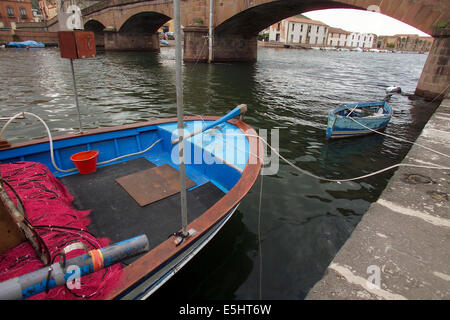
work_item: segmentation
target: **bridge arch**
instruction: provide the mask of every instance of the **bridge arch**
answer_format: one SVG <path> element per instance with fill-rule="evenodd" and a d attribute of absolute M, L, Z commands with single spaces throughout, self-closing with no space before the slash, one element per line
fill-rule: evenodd
<path fill-rule="evenodd" d="M 215 33 L 220 34 L 236 34 L 243 33 L 248 35 L 255 36 L 264 29 L 277 22 L 295 15 L 314 10 L 343 8 L 352 9 L 361 9 L 356 6 L 344 3 L 342 4 L 334 1 L 314 2 L 303 2 L 275 1 L 259 1 L 263 3 L 248 8 L 228 17 L 224 16 L 220 16 L 216 21 Z"/>
<path fill-rule="evenodd" d="M 257 32 L 274 23 L 281 20 L 294 15 L 309 11 L 325 9 L 348 8 L 366 10 L 375 6 L 379 7 L 379 12 L 412 26 L 428 34 L 432 34 L 434 26 L 438 25 L 441 21 L 448 21 L 450 18 L 450 1 L 428 0 L 418 0 L 414 1 L 408 0 L 313 0 L 306 1 L 284 0 L 223 0 L 217 5 L 215 10 L 216 14 L 215 25 L 218 33 L 234 33 L 238 26 L 253 33 Z M 236 6 L 236 2 L 241 2 L 240 6 Z"/>
<path fill-rule="evenodd" d="M 171 17 L 161 13 L 155 12 L 144 11 L 133 15 L 124 20 L 122 24 L 118 28 L 118 32 L 146 33 L 154 33 L 167 22 L 172 19 Z"/>
<path fill-rule="evenodd" d="M 84 30 L 94 32 L 94 36 L 96 47 L 104 47 L 104 33 L 105 25 L 99 21 L 94 19 L 90 19 L 84 23 Z"/>

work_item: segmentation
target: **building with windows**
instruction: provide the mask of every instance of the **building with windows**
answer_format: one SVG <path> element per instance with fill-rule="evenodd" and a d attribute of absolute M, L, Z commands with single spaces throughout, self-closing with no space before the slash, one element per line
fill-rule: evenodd
<path fill-rule="evenodd" d="M 351 32 L 347 37 L 347 41 L 346 45 L 347 47 L 360 48 L 372 48 L 375 42 L 374 41 L 376 36 L 373 34 L 368 34 L 355 32 Z"/>
<path fill-rule="evenodd" d="M 351 33 L 342 29 L 338 28 L 329 27 L 328 32 L 328 38 L 327 44 L 328 46 L 341 47 L 345 47 L 347 43 L 347 39 L 348 37 Z"/>
<path fill-rule="evenodd" d="M 0 28 L 9 28 L 14 27 L 16 22 L 29 22 L 34 21 L 34 16 L 32 12 L 32 4 L 31 0 L 0 0 Z"/>
<path fill-rule="evenodd" d="M 295 44 L 318 45 L 325 45 L 327 40 L 328 25 L 320 21 L 312 20 L 301 15 L 298 15 L 281 21 L 269 27 L 269 41 L 281 42 L 287 44 Z"/>
<path fill-rule="evenodd" d="M 412 34 L 397 34 L 393 36 L 378 36 L 377 43 L 376 47 L 380 49 L 384 49 L 400 51 L 423 52 L 429 52 L 432 46 L 433 42 L 433 37 L 424 37 Z"/>
<path fill-rule="evenodd" d="M 433 37 L 421 37 L 416 34 L 395 34 L 396 39 L 396 43 L 395 50 L 402 51 L 425 52 L 430 51 L 433 41 Z"/>

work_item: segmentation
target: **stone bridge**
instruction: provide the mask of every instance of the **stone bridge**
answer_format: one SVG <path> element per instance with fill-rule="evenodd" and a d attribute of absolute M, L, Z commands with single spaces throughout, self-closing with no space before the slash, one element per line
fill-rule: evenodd
<path fill-rule="evenodd" d="M 260 31 L 281 20 L 297 14 L 313 10 L 336 8 L 348 8 L 366 10 L 377 5 L 380 13 L 397 19 L 435 37 L 434 44 L 418 86 L 419 93 L 426 96 L 436 96 L 437 91 L 441 92 L 450 82 L 448 58 L 450 54 L 449 35 L 448 28 L 441 29 L 436 32 L 436 27 L 450 24 L 450 1 L 444 0 L 181 0 L 181 23 L 184 27 L 184 61 L 208 61 L 208 33 L 210 1 L 213 1 L 213 40 L 212 61 L 257 61 L 257 35 Z M 104 45 L 105 50 L 159 50 L 158 29 L 173 17 L 173 0 L 140 1 L 136 0 L 109 0 L 100 2 L 82 10 L 85 29 L 96 32 L 97 45 Z M 436 86 L 436 81 L 441 84 Z M 433 61 L 429 63 L 431 56 Z"/>

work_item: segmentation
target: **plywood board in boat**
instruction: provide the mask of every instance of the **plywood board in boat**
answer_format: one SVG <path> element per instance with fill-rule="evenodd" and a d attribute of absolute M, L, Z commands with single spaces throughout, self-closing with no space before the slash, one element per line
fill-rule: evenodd
<path fill-rule="evenodd" d="M 155 167 L 137 172 L 129 175 L 118 178 L 116 180 L 140 206 L 145 206 L 149 204 L 160 200 L 180 192 L 180 179 L 179 172 L 168 164 L 157 167 Z M 196 185 L 191 179 L 186 178 L 186 188 L 190 188 Z"/>

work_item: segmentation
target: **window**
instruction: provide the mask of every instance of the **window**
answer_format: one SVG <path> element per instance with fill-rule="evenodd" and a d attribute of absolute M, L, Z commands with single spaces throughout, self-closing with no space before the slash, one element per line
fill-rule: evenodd
<path fill-rule="evenodd" d="M 277 26 L 277 31 L 280 31 L 280 23 L 278 23 Z"/>
<path fill-rule="evenodd" d="M 295 24 L 292 24 L 292 31 L 294 31 Z"/>
<path fill-rule="evenodd" d="M 300 28 L 300 32 L 303 32 L 303 23 Z"/>
<path fill-rule="evenodd" d="M 27 13 L 25 8 L 22 7 L 18 10 L 20 10 L 20 13 L 22 18 L 26 18 L 27 17 Z"/>
<path fill-rule="evenodd" d="M 7 12 L 9 17 L 14 17 L 14 9 L 10 7 L 7 7 Z"/>

